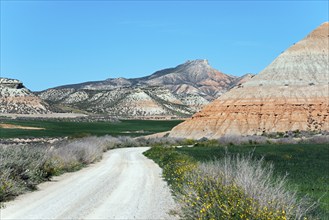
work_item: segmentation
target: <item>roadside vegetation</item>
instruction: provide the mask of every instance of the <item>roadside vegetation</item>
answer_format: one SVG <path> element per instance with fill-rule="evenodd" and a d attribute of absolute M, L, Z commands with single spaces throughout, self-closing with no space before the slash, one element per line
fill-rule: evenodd
<path fill-rule="evenodd" d="M 142 137 L 135 138 L 127 136 L 104 136 L 100 137 L 85 135 L 81 132 L 84 125 L 80 123 L 75 125 L 59 121 L 64 130 L 80 131 L 64 139 L 57 138 L 55 142 L 24 144 L 0 144 L 0 204 L 13 198 L 25 192 L 37 189 L 38 184 L 60 174 L 78 170 L 101 159 L 104 151 L 122 147 L 152 146 L 153 148 L 144 154 L 159 164 L 163 169 L 163 176 L 170 186 L 174 195 L 181 207 L 180 215 L 184 219 L 302 219 L 312 219 L 317 218 L 326 220 L 329 216 L 329 174 L 325 171 L 329 170 L 329 138 L 328 134 L 309 134 L 305 133 L 279 134 L 271 134 L 260 136 L 250 136 L 246 137 L 228 136 L 215 140 L 202 139 L 197 141 L 188 139 L 174 139 L 169 137 L 149 139 Z M 165 127 L 156 128 L 160 122 L 144 121 L 125 121 L 112 126 L 121 125 L 116 134 L 125 131 L 160 130 Z M 33 124 L 29 120 L 25 124 L 19 121 L 21 126 L 51 126 L 44 123 L 52 123 L 57 121 L 38 121 Z M 58 132 L 59 127 L 54 126 L 54 132 Z M 173 121 L 165 126 L 173 126 Z"/>
<path fill-rule="evenodd" d="M 0 204 L 13 198 L 27 191 L 35 190 L 39 183 L 49 180 L 54 176 L 59 175 L 65 172 L 70 172 L 78 170 L 87 165 L 100 160 L 102 157 L 103 152 L 111 149 L 123 147 L 130 147 L 137 146 L 135 140 L 129 137 L 116 137 L 106 136 L 104 137 L 89 137 L 71 140 L 58 141 L 52 144 L 6 145 L 0 145 Z"/>
<path fill-rule="evenodd" d="M 39 183 L 51 180 L 52 177 L 68 172 L 76 171 L 88 165 L 99 161 L 102 157 L 103 153 L 109 150 L 119 148 L 147 146 L 168 146 L 183 143 L 183 140 L 168 138 L 149 139 L 143 138 L 134 138 L 127 136 L 118 136 L 120 137 L 106 136 L 99 137 L 91 136 L 93 137 L 73 138 L 59 139 L 52 143 L 7 144 L 0 144 L 0 208 L 4 202 L 10 200 L 25 192 L 36 190 Z"/>
<path fill-rule="evenodd" d="M 163 176 L 169 184 L 176 199 L 183 209 L 180 214 L 183 219 L 317 219 L 327 219 L 329 215 L 329 174 L 325 171 L 329 169 L 329 147 L 328 142 L 323 143 L 323 137 L 321 139 L 322 144 L 309 143 L 309 140 L 295 144 L 276 144 L 260 141 L 262 144 L 250 139 L 243 142 L 239 140 L 238 146 L 234 142 L 235 138 L 229 138 L 218 140 L 208 140 L 200 142 L 194 142 L 193 146 L 176 148 L 170 147 L 157 147 L 151 149 L 144 154 L 156 162 L 163 168 Z M 186 144 L 192 144 L 193 140 L 185 140 Z"/>

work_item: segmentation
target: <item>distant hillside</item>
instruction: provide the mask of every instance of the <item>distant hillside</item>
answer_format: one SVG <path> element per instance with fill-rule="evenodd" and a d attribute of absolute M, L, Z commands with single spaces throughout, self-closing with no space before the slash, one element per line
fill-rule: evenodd
<path fill-rule="evenodd" d="M 29 90 L 25 87 L 21 81 L 15 79 L 11 79 L 5 78 L 0 77 L 0 113 L 14 113 L 23 114 L 50 113 L 49 106 L 48 104 L 35 95 Z"/>
<path fill-rule="evenodd" d="M 250 78 L 250 73 L 242 77 L 236 77 L 225 74 L 212 68 L 209 64 L 207 60 L 196 60 L 189 61 L 174 68 L 170 68 L 158 71 L 146 77 L 130 79 L 121 78 L 109 79 L 102 81 L 87 82 L 73 85 L 65 85 L 40 92 L 37 96 L 57 107 L 57 111 L 72 111 L 77 110 L 92 113 L 105 113 L 111 115 L 126 117 L 153 116 L 186 117 L 191 115 L 200 110 L 205 105 L 236 85 Z"/>

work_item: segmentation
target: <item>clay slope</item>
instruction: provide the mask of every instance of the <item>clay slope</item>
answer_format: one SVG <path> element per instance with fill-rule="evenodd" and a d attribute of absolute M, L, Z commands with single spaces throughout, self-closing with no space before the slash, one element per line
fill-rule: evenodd
<path fill-rule="evenodd" d="M 4 78 L 0 78 L 0 113 L 5 113 L 28 114 L 35 114 L 50 113 L 48 104 L 43 101 L 38 97 L 36 96 L 26 88 L 23 85 L 19 80 Z"/>
<path fill-rule="evenodd" d="M 125 87 L 106 90 L 93 90 L 68 88 L 58 89 L 50 89 L 38 94 L 42 99 L 46 100 L 54 106 L 61 107 L 64 109 L 85 111 L 86 113 L 105 114 L 114 116 L 134 118 L 143 117 L 186 117 L 197 111 L 203 106 L 209 102 L 202 97 L 190 95 L 181 96 L 174 94 L 167 89 L 162 87 Z"/>
<path fill-rule="evenodd" d="M 196 114 L 190 119 L 177 126 L 171 131 L 170 136 L 175 137 L 196 138 L 196 139 L 204 137 L 211 138 L 217 138 L 224 135 L 244 135 L 261 134 L 264 132 L 282 132 L 292 130 L 310 130 L 314 131 L 323 130 L 329 130 L 329 65 L 328 67 L 329 59 L 328 55 L 329 47 L 328 43 L 329 37 L 329 26 L 327 21 L 302 40 L 291 47 L 279 56 L 267 67 L 261 72 L 250 80 L 232 89 L 207 106 L 200 112 Z"/>

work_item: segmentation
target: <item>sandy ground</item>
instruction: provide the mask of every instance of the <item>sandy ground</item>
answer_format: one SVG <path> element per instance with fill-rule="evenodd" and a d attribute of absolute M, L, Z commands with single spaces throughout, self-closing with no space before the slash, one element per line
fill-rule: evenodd
<path fill-rule="evenodd" d="M 0 219 L 75 219 L 175 219 L 175 216 L 169 215 L 170 210 L 175 209 L 176 206 L 170 194 L 169 188 L 161 178 L 161 169 L 152 161 L 143 156 L 142 153 L 149 148 L 128 148 L 111 150 L 105 154 L 102 161 L 74 173 L 68 173 L 56 178 L 51 182 L 47 182 L 39 185 L 39 190 L 34 192 L 19 196 L 16 200 L 6 203 L 6 207 L 0 210 Z"/>
<path fill-rule="evenodd" d="M 171 132 L 169 131 L 164 131 L 166 132 L 161 132 L 149 135 L 143 136 L 143 137 L 147 139 L 158 138 L 162 138 L 169 134 Z"/>
<path fill-rule="evenodd" d="M 9 129 L 16 129 L 31 130 L 44 130 L 45 128 L 34 127 L 24 126 L 15 125 L 9 124 L 0 123 L 0 128 Z"/>

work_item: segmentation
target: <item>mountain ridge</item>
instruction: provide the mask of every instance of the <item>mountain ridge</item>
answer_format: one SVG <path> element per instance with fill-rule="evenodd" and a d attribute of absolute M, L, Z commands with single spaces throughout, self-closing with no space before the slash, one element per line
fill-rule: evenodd
<path fill-rule="evenodd" d="M 69 108 L 82 110 L 92 113 L 103 113 L 117 115 L 123 117 L 161 116 L 178 117 L 187 117 L 200 110 L 206 104 L 207 104 L 233 87 L 245 77 L 245 79 L 250 78 L 250 75 L 238 77 L 227 75 L 211 67 L 207 60 L 203 60 L 199 59 L 186 62 L 175 67 L 157 71 L 150 75 L 142 77 L 129 79 L 121 77 L 119 78 L 112 78 L 101 81 L 94 81 L 60 86 L 35 93 L 42 99 L 57 106 L 69 106 Z"/>

